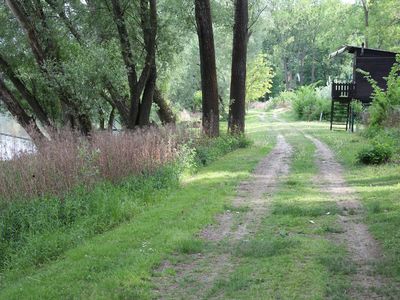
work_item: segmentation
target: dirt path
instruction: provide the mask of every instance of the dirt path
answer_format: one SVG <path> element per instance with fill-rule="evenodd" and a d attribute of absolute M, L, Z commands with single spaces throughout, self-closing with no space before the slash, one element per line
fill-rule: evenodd
<path fill-rule="evenodd" d="M 374 266 L 382 257 L 382 253 L 378 244 L 368 231 L 367 226 L 362 223 L 363 213 L 363 208 L 353 189 L 349 187 L 344 179 L 342 166 L 336 161 L 333 153 L 328 146 L 317 139 L 308 135 L 305 136 L 316 145 L 316 160 L 319 167 L 319 173 L 318 180 L 322 190 L 328 192 L 342 210 L 339 220 L 340 224 L 344 231 L 343 233 L 337 234 L 332 238 L 336 241 L 345 244 L 349 252 L 351 259 L 355 264 L 356 270 L 352 280 L 352 285 L 348 295 L 353 299 L 386 299 L 378 292 L 387 285 L 387 280 L 378 275 L 374 274 Z"/>
<path fill-rule="evenodd" d="M 233 245 L 239 241 L 244 239 L 250 234 L 256 232 L 263 217 L 268 213 L 269 205 L 269 196 L 276 192 L 277 188 L 283 177 L 288 174 L 292 148 L 285 140 L 283 136 L 279 135 L 277 144 L 270 154 L 260 162 L 249 180 L 239 185 L 237 197 L 233 200 L 233 209 L 218 216 L 215 225 L 204 229 L 199 236 L 210 244 L 207 251 L 203 254 L 186 255 L 183 262 L 174 265 L 166 261 L 158 271 L 164 275 L 166 269 L 174 269 L 174 276 L 163 275 L 155 281 L 158 299 L 201 299 L 207 297 L 213 287 L 216 280 L 229 274 L 234 264 L 230 252 Z"/>

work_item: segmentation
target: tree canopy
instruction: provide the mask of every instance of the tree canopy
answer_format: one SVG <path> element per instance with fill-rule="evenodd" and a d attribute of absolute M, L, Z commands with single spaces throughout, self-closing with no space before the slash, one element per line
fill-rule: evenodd
<path fill-rule="evenodd" d="M 14 1 L 8 0 L 0 3 L 0 80 L 3 87 L 2 100 L 4 109 L 5 95 L 10 94 L 8 100 L 18 104 L 28 118 L 32 118 L 44 125 L 57 127 L 68 125 L 87 132 L 96 127 L 103 128 L 105 121 L 113 123 L 115 118 L 123 127 L 131 128 L 165 120 L 174 120 L 173 111 L 200 109 L 193 102 L 194 94 L 201 89 L 199 46 L 195 13 L 195 1 L 149 0 L 127 1 L 123 0 L 79 1 L 44 0 Z M 328 54 L 345 44 L 359 45 L 367 40 L 369 47 L 400 51 L 400 2 L 393 0 L 358 0 L 354 1 L 330 0 L 248 0 L 248 20 L 247 61 L 248 71 L 246 100 L 250 101 L 315 82 L 325 83 L 331 77 L 345 77 L 349 67 L 343 62 L 344 58 L 329 61 Z M 228 109 L 231 85 L 232 47 L 235 0 L 211 0 L 210 5 L 214 38 L 219 102 L 223 104 L 220 114 Z"/>

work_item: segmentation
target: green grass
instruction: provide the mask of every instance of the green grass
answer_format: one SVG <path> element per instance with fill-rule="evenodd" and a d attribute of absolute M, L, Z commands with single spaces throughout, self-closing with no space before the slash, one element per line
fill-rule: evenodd
<path fill-rule="evenodd" d="M 76 298 L 93 299 L 147 299 L 151 297 L 151 280 L 153 269 L 172 253 L 198 253 L 208 246 L 194 238 L 196 233 L 214 220 L 214 216 L 229 206 L 237 184 L 247 178 L 257 163 L 271 148 L 272 144 L 262 146 L 258 145 L 249 148 L 237 150 L 223 157 L 206 167 L 200 169 L 198 173 L 183 180 L 182 185 L 163 192 L 161 197 L 154 193 L 148 193 L 149 201 L 140 206 L 130 218 L 117 226 L 91 236 L 82 236 L 83 240 L 68 250 L 59 252 L 53 259 L 30 267 L 16 268 L 0 275 L 0 299 L 72 299 Z M 109 199 L 124 197 L 128 203 L 135 200 L 135 193 L 121 193 L 120 189 L 116 187 L 100 191 L 102 195 L 96 195 Z M 97 219 L 99 223 L 108 221 L 103 219 Z M 52 239 L 42 241 L 52 244 Z"/>
<path fill-rule="evenodd" d="M 366 146 L 369 142 L 366 138 L 358 134 L 351 134 L 343 132 L 331 132 L 327 129 L 323 130 L 318 129 L 314 123 L 310 123 L 307 130 L 329 145 L 335 153 L 338 160 L 342 162 L 345 167 L 346 173 L 346 177 L 348 184 L 354 187 L 358 194 L 365 208 L 366 213 L 364 222 L 368 225 L 370 231 L 383 247 L 386 259 L 377 267 L 382 276 L 395 277 L 397 281 L 400 281 L 400 198 L 400 164 L 391 163 L 374 166 L 367 166 L 357 163 L 357 153 Z"/>
<path fill-rule="evenodd" d="M 287 121 L 287 126 L 295 126 L 305 132 L 313 135 L 323 141 L 333 150 L 338 161 L 344 165 L 345 169 L 345 176 L 347 183 L 355 189 L 365 209 L 365 213 L 363 222 L 368 225 L 369 230 L 383 248 L 385 259 L 377 265 L 377 270 L 381 275 L 393 278 L 394 281 L 400 282 L 400 231 L 397 229 L 400 228 L 400 165 L 397 163 L 389 163 L 381 165 L 364 165 L 357 162 L 357 155 L 361 149 L 363 149 L 370 144 L 369 140 L 360 134 L 362 129 L 357 133 L 349 133 L 341 131 L 329 131 L 329 123 L 325 122 L 298 122 L 294 123 L 289 112 L 281 117 Z"/>
<path fill-rule="evenodd" d="M 182 240 L 177 243 L 176 251 L 179 253 L 186 254 L 192 254 L 201 253 L 205 248 L 205 242 L 202 240 L 190 238 L 191 239 Z"/>
<path fill-rule="evenodd" d="M 382 245 L 386 259 L 377 269 L 381 274 L 400 280 L 400 166 L 392 164 L 377 166 L 364 166 L 356 163 L 356 153 L 368 143 L 366 139 L 358 135 L 329 131 L 328 124 L 316 122 L 293 122 L 288 112 L 263 112 L 249 111 L 246 124 L 248 135 L 254 142 L 253 146 L 230 153 L 202 168 L 195 175 L 185 177 L 181 185 L 156 192 L 143 192 L 147 200 L 140 203 L 128 218 L 103 230 L 95 231 L 89 236 L 79 232 L 78 228 L 84 228 L 85 223 L 81 222 L 73 236 L 82 238 L 66 251 L 60 251 L 49 260 L 42 261 L 38 264 L 24 264 L 0 275 L 0 299 L 150 299 L 154 296 L 152 278 L 154 271 L 164 260 L 174 258 L 178 260 L 199 253 L 217 254 L 224 251 L 232 255 L 234 267 L 231 273 L 223 274 L 216 282 L 206 298 L 214 296 L 227 299 L 345 299 L 355 267 L 348 259 L 347 250 L 331 241 L 332 236 L 343 232 L 337 221 L 339 209 L 329 196 L 313 184 L 318 171 L 314 163 L 314 146 L 300 131 L 314 135 L 328 144 L 345 167 L 348 183 L 356 189 L 366 209 L 365 220 L 371 232 Z M 216 246 L 197 238 L 197 232 L 213 222 L 216 215 L 227 210 L 243 213 L 248 211 L 249 207 L 235 208 L 231 204 L 237 184 L 248 177 L 260 159 L 272 149 L 278 134 L 283 134 L 294 148 L 294 155 L 290 173 L 274 196 L 266 195 L 272 202 L 269 215 L 265 217 L 258 232 L 237 243 L 222 243 Z M 108 186 L 91 196 L 108 199 L 123 198 L 131 205 L 136 205 L 132 191 Z M 55 231 L 52 237 L 46 236 L 36 242 L 43 246 L 41 257 L 47 257 L 46 244 L 53 246 L 64 237 Z M 94 224 L 108 221 L 100 217 L 93 220 Z M 176 274 L 172 268 L 165 271 L 172 276 Z"/>
<path fill-rule="evenodd" d="M 216 282 L 209 296 L 218 296 L 225 299 L 322 299 L 326 298 L 335 299 L 346 299 L 346 291 L 349 285 L 349 276 L 355 270 L 347 258 L 347 254 L 344 248 L 336 245 L 328 239 L 330 235 L 341 230 L 336 223 L 338 208 L 327 196 L 311 183 L 317 171 L 313 159 L 314 147 L 302 134 L 293 131 L 292 134 L 287 133 L 287 139 L 294 147 L 294 158 L 291 173 L 277 194 L 272 197 L 273 204 L 271 214 L 265 218 L 258 234 L 247 241 L 240 241 L 231 251 L 237 261 L 233 273 L 227 278 L 222 278 Z M 289 128 L 282 127 L 282 131 L 290 132 Z"/>

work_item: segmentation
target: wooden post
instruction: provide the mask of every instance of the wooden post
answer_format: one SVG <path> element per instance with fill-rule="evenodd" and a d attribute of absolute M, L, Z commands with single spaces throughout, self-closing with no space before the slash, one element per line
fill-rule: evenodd
<path fill-rule="evenodd" d="M 334 106 L 334 99 L 332 99 L 331 110 L 331 114 L 330 125 L 330 129 L 332 132 L 333 126 L 333 122 Z"/>

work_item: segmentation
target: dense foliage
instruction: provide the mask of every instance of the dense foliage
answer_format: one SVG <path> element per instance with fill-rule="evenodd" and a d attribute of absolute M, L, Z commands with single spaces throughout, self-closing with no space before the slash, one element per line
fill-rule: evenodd
<path fill-rule="evenodd" d="M 393 67 L 389 75 L 386 80 L 387 82 L 387 90 L 382 90 L 373 79 L 369 78 L 369 80 L 374 90 L 373 95 L 373 101 L 371 106 L 369 110 L 370 116 L 370 120 L 369 125 L 374 127 L 378 126 L 387 127 L 396 127 L 400 126 L 400 56 L 398 56 L 397 62 Z"/>
<path fill-rule="evenodd" d="M 400 57 L 398 57 L 397 62 L 393 67 L 389 75 L 386 79 L 387 83 L 387 90 L 382 90 L 373 79 L 366 75 L 373 88 L 373 100 L 372 104 L 367 111 L 367 128 L 364 134 L 370 141 L 370 145 L 359 152 L 358 157 L 359 161 L 366 164 L 375 164 L 384 163 L 394 158 L 396 161 L 400 153 L 400 145 L 399 141 L 400 134 L 399 130 L 400 124 Z"/>
<path fill-rule="evenodd" d="M 286 91 L 271 99 L 268 104 L 269 109 L 280 107 L 286 107 L 290 108 L 294 116 L 298 120 L 310 121 L 321 120 L 327 120 L 330 114 L 331 104 L 329 92 L 330 87 L 329 86 L 317 88 L 313 85 L 306 85 L 308 86 L 303 86 L 294 91 Z"/>
<path fill-rule="evenodd" d="M 120 45 L 117 20 L 112 8 L 115 1 L 25 1 L 22 8 L 29 14 L 38 39 L 43 48 L 50 51 L 42 68 L 38 65 L 27 36 L 6 4 L 0 4 L 0 55 L 44 109 L 51 122 L 58 123 L 66 119 L 61 95 L 67 95 L 74 109 L 89 117 L 98 128 L 108 119 L 112 120 L 114 111 L 116 120 L 124 125 L 123 106 L 115 105 L 127 102 L 130 89 Z M 329 60 L 327 55 L 344 44 L 360 45 L 362 41 L 368 40 L 368 47 L 399 51 L 399 2 L 391 0 L 367 1 L 369 22 L 367 27 L 364 23 L 364 9 L 359 1 L 324 0 L 320 1 L 250 0 L 249 4 L 248 71 L 250 77 L 260 75 L 255 86 L 251 77 L 248 81 L 248 100 L 258 99 L 271 93 L 275 97 L 279 92 L 319 81 L 325 82 L 331 77 L 347 79 L 352 65 L 346 63 L 346 58 Z M 192 1 L 159 0 L 157 10 L 158 19 L 156 64 L 157 68 L 157 87 L 164 99 L 178 109 L 199 109 L 193 103 L 195 93 L 201 90 L 198 45 L 194 20 L 194 5 Z M 233 5 L 231 1 L 213 0 L 211 4 L 216 50 L 219 95 L 224 108 L 228 108 L 232 43 Z M 142 8 L 139 0 L 124 4 L 124 20 L 128 33 L 132 55 L 139 75 L 145 64 L 147 51 L 143 44 L 145 33 L 140 22 Z M 5 83 L 28 113 L 32 114 L 31 108 L 11 81 L 9 76 L 5 76 Z M 153 113 L 149 121 L 158 121 L 158 115 Z M 158 103 L 152 106 L 153 111 L 159 108 Z M 4 64 L 0 72 L 5 73 Z"/>

